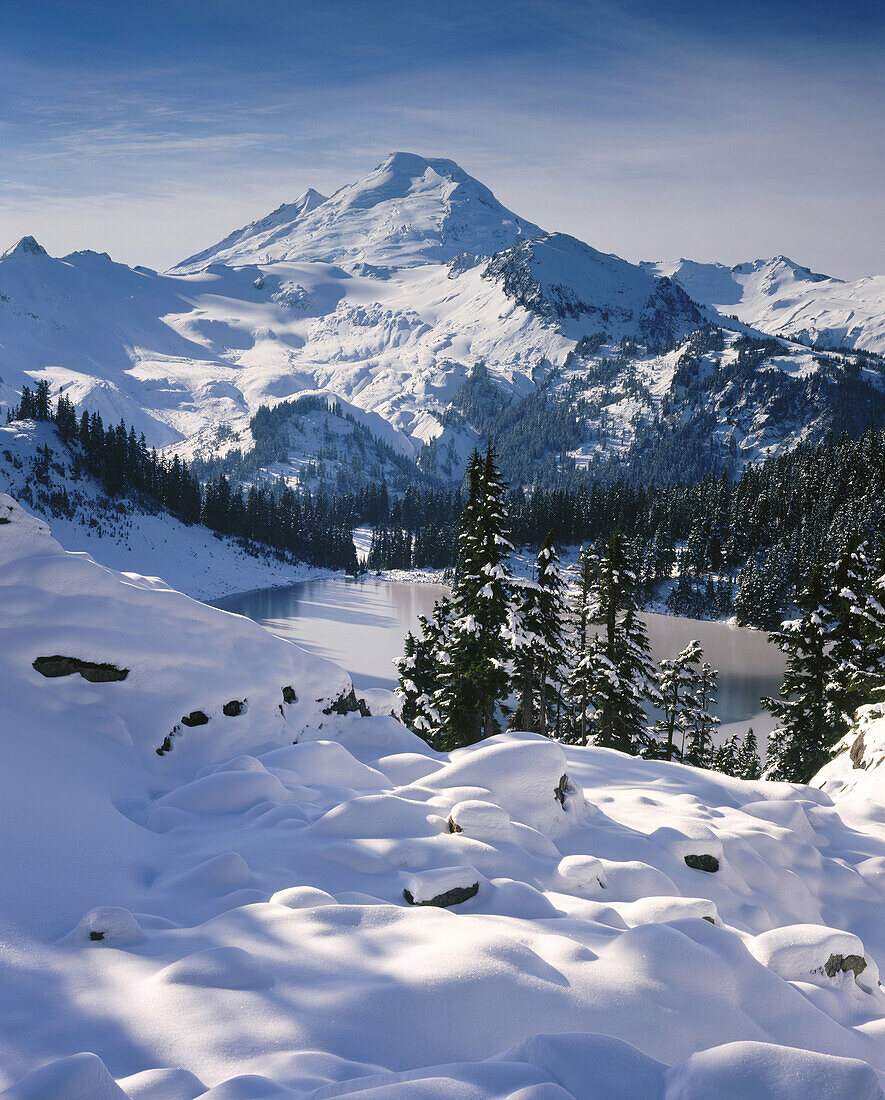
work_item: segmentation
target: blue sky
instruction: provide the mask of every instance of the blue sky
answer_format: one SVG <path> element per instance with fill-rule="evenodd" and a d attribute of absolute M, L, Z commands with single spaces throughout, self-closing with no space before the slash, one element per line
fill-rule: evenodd
<path fill-rule="evenodd" d="M 685 257 L 733 262 L 780 253 L 845 278 L 885 270 L 885 80 L 882 75 L 885 5 L 869 0 L 826 2 L 644 0 L 410 0 L 309 0 L 0 0 L 0 247 L 29 231 L 56 254 L 87 246 L 128 262 L 166 267 L 312 186 L 327 193 L 370 169 L 392 148 L 451 158 L 491 187 L 505 204 L 546 228 L 564 230 L 629 259 Z"/>

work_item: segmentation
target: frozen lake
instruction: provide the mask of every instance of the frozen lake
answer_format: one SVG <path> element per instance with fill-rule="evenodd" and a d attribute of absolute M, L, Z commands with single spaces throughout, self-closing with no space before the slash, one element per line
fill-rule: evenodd
<path fill-rule="evenodd" d="M 252 618 L 274 633 L 343 666 L 350 673 L 357 688 L 394 687 L 396 680 L 392 661 L 401 654 L 405 632 L 416 627 L 418 614 L 431 615 L 435 601 L 447 590 L 439 585 L 382 580 L 369 577 L 357 581 L 340 578 L 303 582 L 286 587 L 232 595 L 213 602 L 215 606 Z M 692 637 L 700 640 L 706 658 L 720 673 L 717 712 L 727 732 L 744 731 L 752 724 L 763 743 L 771 722 L 760 709 L 760 695 L 777 693 L 783 676 L 783 655 L 768 642 L 764 632 L 724 624 L 649 613 L 646 618 L 655 658 L 675 655 Z"/>

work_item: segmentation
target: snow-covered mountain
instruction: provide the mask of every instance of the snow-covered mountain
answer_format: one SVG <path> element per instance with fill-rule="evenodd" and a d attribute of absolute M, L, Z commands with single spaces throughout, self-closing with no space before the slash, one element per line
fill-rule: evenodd
<path fill-rule="evenodd" d="M 643 432 L 655 433 L 665 409 L 680 404 L 680 423 L 703 427 L 711 418 L 739 462 L 820 434 L 851 403 L 863 425 L 879 416 L 873 391 L 858 391 L 848 403 L 832 381 L 848 365 L 835 358 L 817 358 L 799 343 L 775 344 L 749 360 L 728 401 L 708 400 L 675 369 L 698 328 L 725 326 L 724 358 L 742 326 L 716 312 L 739 313 L 742 294 L 765 300 L 814 291 L 835 311 L 847 285 L 789 268 L 780 274 L 712 268 L 692 284 L 687 264 L 659 269 L 631 264 L 563 234 L 546 233 L 505 208 L 490 191 L 452 162 L 394 152 L 366 176 L 327 198 L 312 190 L 165 274 L 115 263 L 108 256 L 86 251 L 55 259 L 28 237 L 0 258 L 0 402 L 14 404 L 22 387 L 44 377 L 81 407 L 143 430 L 149 444 L 208 459 L 229 449 L 232 436 L 247 440 L 249 419 L 260 406 L 321 391 L 340 401 L 384 443 L 438 477 L 458 479 L 468 450 L 488 433 L 468 401 L 478 367 L 524 437 L 540 430 L 533 420 L 540 400 L 549 409 L 575 408 L 569 437 L 552 439 L 540 459 L 554 463 L 565 453 L 583 463 L 630 454 L 633 472 Z M 764 389 L 772 401 L 777 430 L 767 442 L 747 426 L 750 407 Z M 313 456 L 299 443 L 279 476 L 294 476 Z M 878 392 L 881 362 L 865 363 L 862 378 Z M 779 404 L 775 399 L 773 377 L 791 392 Z M 361 463 L 342 438 L 338 457 Z"/>
<path fill-rule="evenodd" d="M 230 265 L 318 260 L 350 266 L 357 264 L 380 267 L 382 278 L 388 266 L 397 268 L 430 262 L 445 262 L 461 254 L 486 258 L 521 239 L 538 235 L 542 230 L 506 209 L 489 190 L 449 159 L 427 159 L 408 152 L 392 152 L 370 173 L 326 199 L 311 190 L 293 204 L 282 206 L 269 216 L 238 231 L 212 247 L 183 261 L 175 270 L 181 272 L 199 270 L 213 261 Z"/>
<path fill-rule="evenodd" d="M 45 524 L 0 494 L 0 644 L 3 854 L 0 864 L 0 1089 L 4 1100 L 330 1100 L 335 1097 L 597 1100 L 708 1100 L 712 1097 L 841 1100 L 883 1100 L 885 1002 L 877 966 L 885 957 L 882 803 L 785 783 L 746 782 L 674 763 L 636 759 L 608 749 L 568 747 L 534 734 L 509 733 L 448 754 L 436 753 L 387 714 L 365 715 L 345 672 L 240 617 L 202 605 L 152 579 L 113 570 L 62 549 Z"/>
<path fill-rule="evenodd" d="M 671 278 L 682 286 L 693 299 L 725 315 L 731 315 L 765 332 L 786 337 L 821 348 L 849 347 L 885 353 L 885 276 L 871 276 L 848 282 L 813 272 L 784 256 L 742 263 L 730 268 L 718 263 L 701 263 L 684 259 L 673 262 L 643 263 L 646 269 Z"/>

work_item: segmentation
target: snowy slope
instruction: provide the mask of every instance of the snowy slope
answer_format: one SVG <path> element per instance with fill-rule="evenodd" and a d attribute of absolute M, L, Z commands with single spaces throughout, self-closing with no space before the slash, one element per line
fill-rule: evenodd
<path fill-rule="evenodd" d="M 88 475 L 74 473 L 71 456 L 48 424 L 18 422 L 0 426 L 0 492 L 10 493 L 51 524 L 59 538 L 69 550 L 87 553 L 104 565 L 127 572 L 162 576 L 162 581 L 198 599 L 213 599 L 230 593 L 287 584 L 310 577 L 324 572 L 300 563 L 283 562 L 269 555 L 259 557 L 248 554 L 231 539 L 219 537 L 201 525 L 187 526 L 168 514 L 146 512 L 125 498 L 112 498 Z M 46 447 L 51 451 L 48 464 L 42 460 Z"/>
<path fill-rule="evenodd" d="M 0 676 L 4 685 L 0 784 L 5 856 L 0 863 L 0 1087 L 6 1100 L 185 1100 L 348 1096 L 691 1100 L 718 1098 L 881 1100 L 885 1069 L 885 1005 L 876 963 L 885 957 L 883 858 L 885 842 L 880 803 L 847 819 L 824 791 L 783 784 L 751 783 L 600 749 L 572 749 L 526 733 L 502 736 L 447 756 L 434 753 L 391 718 L 334 713 L 351 705 L 347 675 L 246 621 L 61 550 L 44 525 L 6 497 L 0 499 Z M 32 664 L 45 655 L 128 669 L 125 679 L 43 676 Z M 694 854 L 717 862 L 712 874 L 685 863 Z M 170 752 L 154 751 L 175 724 Z M 209 721 L 182 725 L 199 707 Z"/>
<path fill-rule="evenodd" d="M 885 276 L 870 276 L 849 282 L 812 272 L 784 256 L 743 263 L 730 268 L 718 263 L 706 264 L 683 259 L 673 262 L 648 263 L 641 265 L 657 274 L 668 276 L 681 285 L 694 300 L 713 308 L 724 315 L 733 315 L 765 332 L 789 337 L 822 348 L 848 347 L 885 353 Z"/>
<path fill-rule="evenodd" d="M 542 230 L 507 210 L 490 191 L 451 160 L 426 158 L 407 152 L 392 152 L 368 175 L 342 188 L 327 200 L 312 190 L 294 204 L 283 206 L 266 218 L 241 229 L 209 249 L 182 262 L 175 271 L 196 271 L 210 263 L 240 264 L 316 260 L 345 264 L 366 264 L 384 268 L 447 261 L 459 255 L 490 256 L 520 239 L 537 235 Z"/>

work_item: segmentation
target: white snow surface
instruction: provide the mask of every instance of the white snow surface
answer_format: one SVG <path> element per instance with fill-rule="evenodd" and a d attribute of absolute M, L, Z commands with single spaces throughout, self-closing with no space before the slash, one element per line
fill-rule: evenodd
<path fill-rule="evenodd" d="M 881 1098 L 885 1071 L 885 998 L 874 980 L 885 951 L 885 815 L 880 802 L 835 801 L 816 787 L 744 782 L 678 765 L 632 759 L 610 750 L 569 748 L 528 733 L 506 734 L 449 755 L 435 753 L 389 716 L 323 713 L 351 687 L 346 673 L 242 619 L 61 548 L 45 524 L 6 495 L 0 498 L 0 721 L 4 764 L 0 774 L 0 1096 L 20 1100 L 179 1100 L 358 1096 L 564 1099 Z M 92 683 L 75 674 L 46 678 L 31 666 L 39 656 L 63 656 L 129 669 L 125 680 Z M 425 902 L 454 887 L 478 885 L 475 896 L 450 908 L 408 903 L 403 890 Z M 864 959 L 863 972 L 825 970 L 833 954 Z M 715 874 L 687 867 L 691 853 L 719 859 Z M 189 728 L 179 720 L 198 708 L 209 721 Z M 177 724 L 170 752 L 154 751 Z M 245 705 L 236 716 L 222 713 L 232 699 Z"/>
<path fill-rule="evenodd" d="M 812 272 L 783 255 L 728 267 L 718 263 L 701 263 L 687 259 L 665 262 L 651 262 L 641 265 L 660 275 L 667 275 L 679 283 L 694 300 L 771 334 L 793 338 L 825 348 L 848 347 L 885 353 L 885 276 L 867 276 L 849 282 Z"/>

